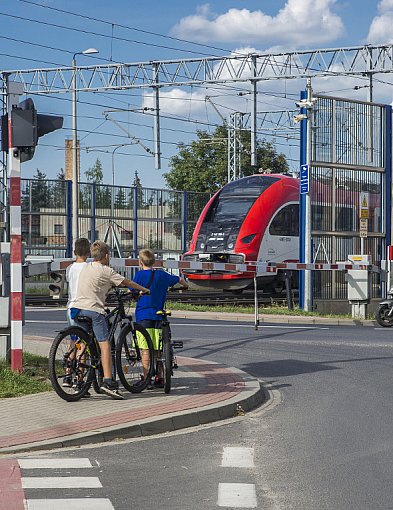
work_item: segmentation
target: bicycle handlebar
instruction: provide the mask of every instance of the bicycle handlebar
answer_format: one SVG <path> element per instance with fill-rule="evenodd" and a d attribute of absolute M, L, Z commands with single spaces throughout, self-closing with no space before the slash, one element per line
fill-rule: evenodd
<path fill-rule="evenodd" d="M 188 290 L 188 286 L 187 288 L 180 286 L 178 287 L 170 287 L 168 288 L 168 292 L 175 292 L 184 290 Z"/>
<path fill-rule="evenodd" d="M 121 292 L 119 288 L 115 286 L 114 290 L 115 291 L 107 296 L 107 301 L 112 302 L 116 300 L 119 304 L 133 299 L 137 300 L 139 297 L 139 291 L 135 290 L 126 292 Z"/>

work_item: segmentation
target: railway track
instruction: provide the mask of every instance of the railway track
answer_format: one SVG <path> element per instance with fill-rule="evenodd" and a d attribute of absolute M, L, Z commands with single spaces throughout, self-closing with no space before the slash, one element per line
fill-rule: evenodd
<path fill-rule="evenodd" d="M 233 306 L 254 306 L 254 294 L 251 292 L 245 292 L 239 295 L 235 295 L 231 293 L 219 292 L 180 292 L 172 293 L 168 292 L 167 301 L 186 303 L 197 305 L 220 306 L 224 305 Z M 50 296 L 26 295 L 26 306 L 37 306 L 58 307 L 66 305 L 67 299 L 65 298 L 54 299 Z M 287 301 L 285 293 L 279 294 L 273 294 L 262 292 L 258 292 L 258 303 L 262 306 L 277 304 L 283 304 Z M 293 299 L 297 302 L 297 291 Z"/>

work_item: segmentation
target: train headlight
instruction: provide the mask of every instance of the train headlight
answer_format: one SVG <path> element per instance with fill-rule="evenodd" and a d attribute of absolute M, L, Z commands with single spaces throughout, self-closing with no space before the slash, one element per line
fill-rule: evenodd
<path fill-rule="evenodd" d="M 235 244 L 231 242 L 231 243 L 228 244 L 228 248 L 231 249 L 233 249 L 234 245 Z"/>
<path fill-rule="evenodd" d="M 201 243 L 200 246 L 201 249 L 204 249 L 205 247 L 205 243 Z"/>

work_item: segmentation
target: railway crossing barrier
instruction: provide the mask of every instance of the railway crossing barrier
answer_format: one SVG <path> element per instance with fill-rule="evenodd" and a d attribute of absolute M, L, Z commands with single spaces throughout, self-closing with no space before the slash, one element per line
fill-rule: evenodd
<path fill-rule="evenodd" d="M 391 264 L 381 260 L 381 266 L 372 264 L 369 256 L 361 255 L 348 255 L 349 262 L 323 263 L 269 262 L 251 262 L 240 264 L 199 261 L 185 261 L 169 259 L 156 261 L 155 266 L 171 270 L 179 270 L 186 276 L 190 274 L 196 274 L 201 271 L 215 273 L 237 274 L 242 273 L 248 273 L 254 280 L 255 308 L 255 322 L 256 328 L 259 322 L 256 278 L 265 275 L 275 274 L 279 271 L 284 271 L 287 275 L 291 271 L 301 271 L 305 270 L 318 271 L 346 271 L 348 275 L 348 299 L 352 306 L 352 317 L 361 319 L 366 317 L 367 307 L 369 300 L 370 289 L 369 276 L 371 272 L 381 273 L 381 281 L 385 279 L 385 271 Z M 119 270 L 132 267 L 139 267 L 139 259 L 123 258 L 111 258 L 111 266 Z M 51 272 L 64 271 L 74 260 L 65 257 L 64 259 L 47 260 Z M 289 301 L 290 290 L 287 285 L 287 295 Z M 34 257 L 30 257 L 30 262 L 34 262 Z"/>
<path fill-rule="evenodd" d="M 353 316 L 361 318 L 365 313 L 365 306 L 360 306 L 366 304 L 369 296 L 369 282 L 368 275 L 372 272 L 381 273 L 381 280 L 386 279 L 384 273 L 388 273 L 389 281 L 393 260 L 382 260 L 380 266 L 372 265 L 367 258 L 357 258 L 360 256 L 352 256 L 352 262 L 339 262 L 331 264 L 319 263 L 308 263 L 284 262 L 280 263 L 268 262 L 250 262 L 242 264 L 236 264 L 209 262 L 166 260 L 157 260 L 155 266 L 171 270 L 179 270 L 185 275 L 201 271 L 221 272 L 234 274 L 239 273 L 249 273 L 254 279 L 255 311 L 255 330 L 259 324 L 259 313 L 256 280 L 258 276 L 274 273 L 281 270 L 290 271 L 301 270 L 324 271 L 347 271 L 349 275 L 349 284 L 348 299 L 354 303 Z M 2 336 L 2 331 L 9 331 L 12 324 L 13 318 L 9 313 L 9 296 L 7 296 L 9 265 L 7 257 L 7 243 L 1 243 L 0 272 L 1 293 L 0 298 L 0 316 L 7 322 L 5 330 L 0 323 L 0 357 L 8 357 L 10 346 L 12 351 L 14 342 L 7 337 Z M 68 258 L 57 259 L 42 256 L 36 257 L 27 255 L 23 268 L 24 277 L 65 271 L 68 266 L 73 263 L 74 259 Z M 138 267 L 139 263 L 138 259 L 122 258 L 111 258 L 111 266 L 119 270 L 129 267 Z M 17 348 L 20 349 L 22 345 L 22 339 L 18 339 Z"/>

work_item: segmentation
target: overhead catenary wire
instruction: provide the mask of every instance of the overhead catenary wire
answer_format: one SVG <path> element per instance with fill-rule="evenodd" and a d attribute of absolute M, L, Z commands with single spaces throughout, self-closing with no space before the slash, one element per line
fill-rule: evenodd
<path fill-rule="evenodd" d="M 133 31 L 146 34 L 150 36 L 151 35 L 175 41 L 202 47 L 208 49 L 212 49 L 224 52 L 231 52 L 231 50 L 227 48 L 223 48 L 211 45 L 201 43 L 159 33 L 145 30 L 138 28 L 125 25 L 85 15 L 78 13 L 73 12 L 47 5 L 37 3 L 30 0 L 18 0 L 21 2 L 43 8 L 48 9 L 59 12 L 102 23 L 116 27 L 122 28 Z"/>
<path fill-rule="evenodd" d="M 32 23 L 36 23 L 55 28 L 91 35 L 108 39 L 112 39 L 124 42 L 136 44 L 169 50 L 186 53 L 205 56 L 215 56 L 210 54 L 179 48 L 141 41 L 128 39 L 123 37 L 109 35 L 80 28 L 76 28 L 49 22 L 16 15 L 7 13 L 0 11 L 0 16 L 8 17 L 13 19 L 17 19 L 23 21 L 27 21 Z M 216 57 L 220 57 L 218 54 Z"/>

